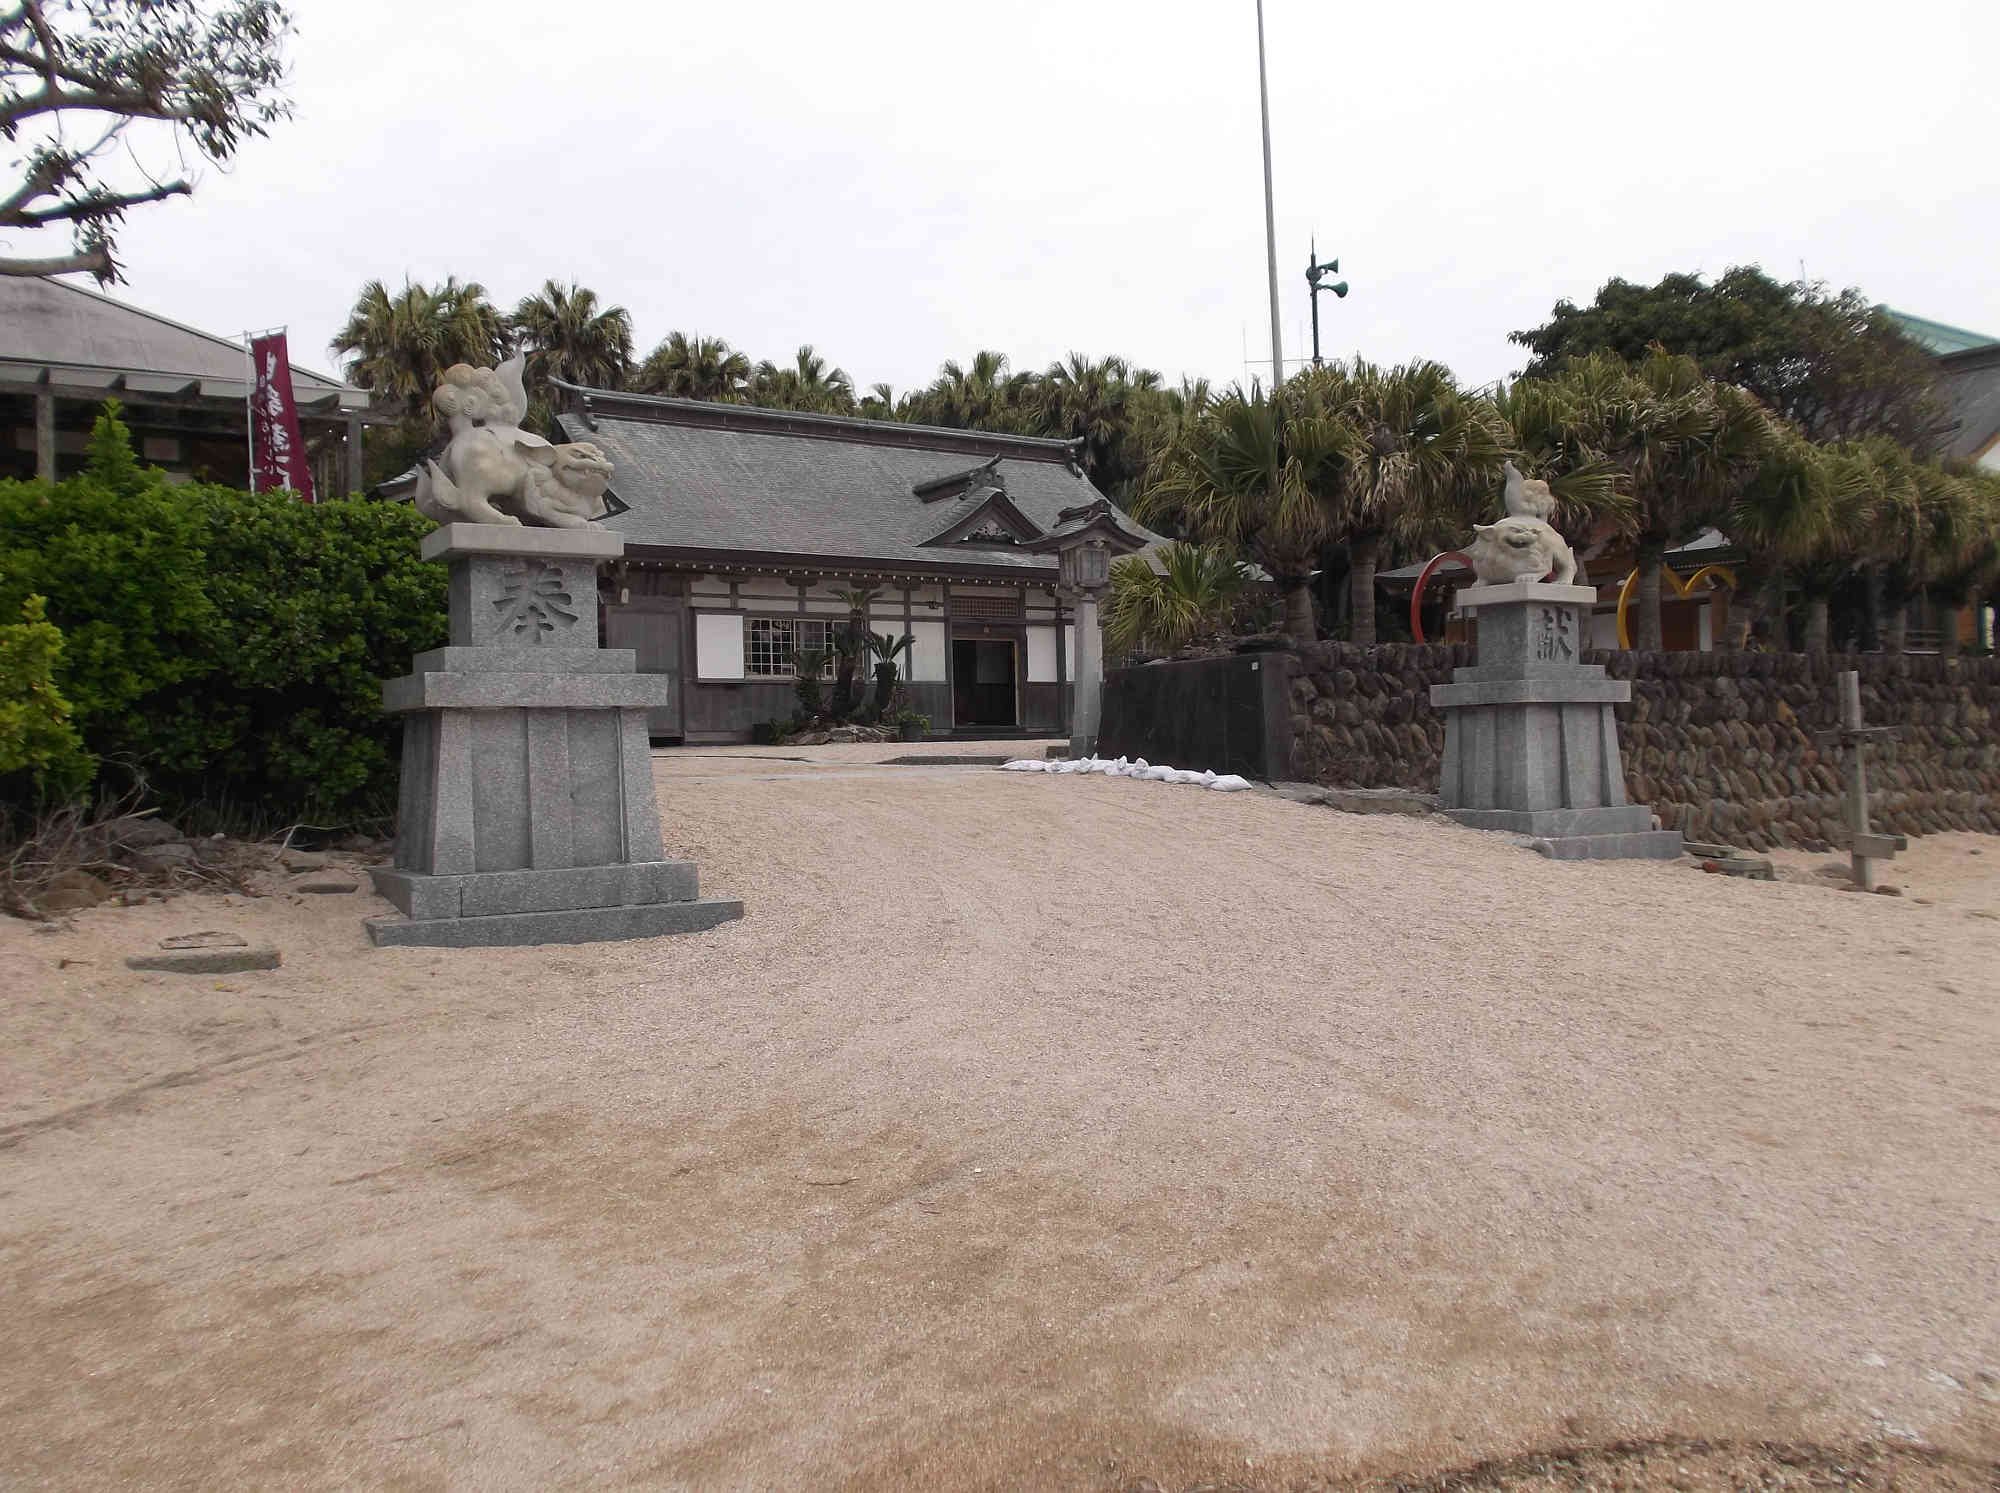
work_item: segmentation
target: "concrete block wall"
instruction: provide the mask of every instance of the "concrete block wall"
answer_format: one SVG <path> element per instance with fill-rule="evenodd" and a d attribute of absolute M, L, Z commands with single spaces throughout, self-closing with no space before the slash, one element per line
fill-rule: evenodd
<path fill-rule="evenodd" d="M 1872 820 L 1883 831 L 1920 834 L 1952 829 L 2000 832 L 2000 659 L 1903 656 L 1591 651 L 1584 658 L 1633 683 L 1633 699 L 1616 710 L 1628 795 L 1658 812 L 1665 827 L 1754 849 L 1783 845 L 1822 849 L 1840 842 L 1843 782 L 1836 748 L 1823 753 L 1812 734 L 1837 724 L 1835 676 L 1846 668 L 1860 671 L 1865 722 L 1904 728 L 1869 754 Z M 1370 649 L 1329 641 L 1290 654 L 1291 776 L 1330 785 L 1437 789 L 1441 766 L 1444 724 L 1428 703 L 1428 685 L 1449 682 L 1452 669 L 1475 662 L 1467 645 L 1379 645 Z"/>

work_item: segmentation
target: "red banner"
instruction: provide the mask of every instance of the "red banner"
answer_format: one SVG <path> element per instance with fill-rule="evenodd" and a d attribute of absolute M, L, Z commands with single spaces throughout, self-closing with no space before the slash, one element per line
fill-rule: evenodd
<path fill-rule="evenodd" d="M 299 425 L 290 371 L 285 333 L 275 332 L 250 340 L 254 379 L 250 401 L 251 461 L 251 490 L 293 489 L 306 503 L 314 502 L 312 481 Z"/>

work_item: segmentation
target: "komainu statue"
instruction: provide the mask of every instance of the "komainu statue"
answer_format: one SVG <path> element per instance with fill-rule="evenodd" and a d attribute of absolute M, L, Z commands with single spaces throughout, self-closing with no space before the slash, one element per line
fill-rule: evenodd
<path fill-rule="evenodd" d="M 1489 525 L 1474 525 L 1475 542 L 1464 551 L 1481 585 L 1502 585 L 1517 581 L 1542 581 L 1545 577 L 1562 586 L 1573 583 L 1576 573 L 1576 560 L 1569 546 L 1549 524 L 1539 518 L 1510 516 Z"/>
<path fill-rule="evenodd" d="M 1546 481 L 1526 478 L 1510 461 L 1503 463 L 1503 502 L 1508 516 L 1532 518 L 1547 523 L 1554 517 L 1557 502 Z"/>
<path fill-rule="evenodd" d="M 426 462 L 420 470 L 414 498 L 417 509 L 435 521 L 562 527 L 596 527 L 613 467 L 601 449 L 588 442 L 555 445 L 519 426 L 528 406 L 523 379 L 524 357 L 518 354 L 491 370 L 458 363 L 447 370 L 434 394 L 432 407 L 448 421 L 451 437 L 441 462 Z"/>

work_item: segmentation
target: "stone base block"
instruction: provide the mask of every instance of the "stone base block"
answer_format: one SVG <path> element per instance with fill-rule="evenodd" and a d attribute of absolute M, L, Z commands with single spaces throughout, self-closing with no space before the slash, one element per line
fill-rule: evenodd
<path fill-rule="evenodd" d="M 1446 807 L 1443 812 L 1458 822 L 1472 828 L 1499 830 L 1549 839 L 1627 835 L 1653 831 L 1653 816 L 1647 805 L 1626 805 L 1529 810 Z"/>
<path fill-rule="evenodd" d="M 1546 857 L 1559 860 L 1654 859 L 1675 860 L 1683 854 L 1682 837 L 1679 831 L 1648 831 L 1643 832 L 1539 838 L 1532 844 L 1535 850 Z"/>
<path fill-rule="evenodd" d="M 421 920 L 392 915 L 364 920 L 372 944 L 379 946 L 472 947 L 515 946 L 555 943 L 573 944 L 645 938 L 704 930 L 743 916 L 744 906 L 740 900 L 705 900 Z"/>
<path fill-rule="evenodd" d="M 699 896 L 698 871 L 691 861 L 658 861 L 596 866 L 441 875 L 422 874 L 389 867 L 370 868 L 376 892 L 415 920 L 491 916 L 692 901 Z"/>

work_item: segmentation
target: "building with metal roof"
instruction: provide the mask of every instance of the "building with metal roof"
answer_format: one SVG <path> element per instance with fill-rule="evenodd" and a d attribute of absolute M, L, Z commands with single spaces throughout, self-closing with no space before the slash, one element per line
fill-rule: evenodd
<path fill-rule="evenodd" d="M 211 334 L 59 279 L 0 276 L 0 427 L 12 431 L 0 456 L 0 475 L 61 477 L 80 469 L 90 428 L 106 399 L 118 399 L 143 461 L 191 478 L 244 486 L 248 479 L 247 428 L 251 370 L 245 344 Z M 369 392 L 293 363 L 292 378 L 301 427 L 327 490 L 360 487 L 361 426 L 372 421 Z"/>
<path fill-rule="evenodd" d="M 1874 307 L 1889 317 L 1905 335 L 1936 356 L 1945 356 L 1974 349 L 2000 346 L 2000 341 L 1984 334 L 1904 313 L 1882 303 Z"/>
<path fill-rule="evenodd" d="M 1949 460 L 1971 463 L 1988 470 L 2000 470 L 2000 339 L 1879 306 L 1906 334 L 1935 355 L 1940 389 L 1958 425 L 1943 454 Z"/>
<path fill-rule="evenodd" d="M 653 735 L 696 742 L 746 739 L 754 723 L 790 717 L 795 705 L 795 659 L 805 649 L 826 647 L 850 614 L 849 592 L 866 591 L 869 630 L 914 639 L 904 671 L 914 708 L 930 718 L 933 729 L 1059 733 L 1066 730 L 1075 660 L 1072 608 L 1057 592 L 1057 556 L 1031 548 L 1056 530 L 1069 510 L 1105 501 L 1112 521 L 1137 545 L 1163 542 L 1106 501 L 1078 464 L 1078 443 L 561 386 L 577 406 L 559 419 L 565 438 L 599 445 L 614 465 L 606 527 L 625 536 L 628 551 L 611 578 L 605 616 L 607 646 L 636 648 L 641 668 L 675 674 L 682 680 L 677 705 L 654 715 Z"/>

